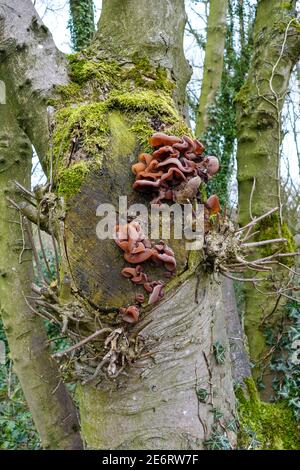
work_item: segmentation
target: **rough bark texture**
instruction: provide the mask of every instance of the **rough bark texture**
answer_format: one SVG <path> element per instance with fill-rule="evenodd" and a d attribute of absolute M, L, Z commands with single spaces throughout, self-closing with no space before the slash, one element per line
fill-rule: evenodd
<path fill-rule="evenodd" d="M 203 136 L 209 124 L 209 116 L 210 108 L 214 103 L 216 95 L 220 89 L 223 69 L 224 52 L 226 32 L 226 19 L 227 15 L 228 1 L 211 0 L 209 3 L 210 8 L 209 13 L 205 54 L 203 79 L 201 89 L 201 93 L 196 123 L 196 136 Z"/>
<path fill-rule="evenodd" d="M 124 377 L 116 380 L 114 384 L 101 385 L 99 390 L 84 386 L 79 393 L 82 416 L 82 430 L 89 447 L 99 449 L 202 449 L 204 441 L 209 437 L 214 420 L 213 408 L 225 413 L 221 420 L 224 426 L 232 419 L 235 401 L 231 375 L 228 368 L 229 346 L 226 339 L 224 344 L 225 316 L 220 289 L 207 275 L 201 272 L 199 286 L 197 279 L 193 276 L 173 291 L 150 312 L 152 322 L 141 331 L 152 354 L 150 358 L 137 361 Z M 217 341 L 221 341 L 226 349 L 226 360 L 223 365 L 216 362 L 211 347 Z M 201 389 L 205 389 L 208 393 L 206 403 L 200 403 L 196 392 Z"/>
<path fill-rule="evenodd" d="M 166 298 L 153 309 L 147 308 L 142 312 L 141 321 L 135 327 L 125 326 L 117 307 L 131 304 L 136 293 L 129 281 L 119 274 L 125 264 L 119 249 L 112 240 L 100 241 L 96 235 L 97 218 L 95 212 L 98 204 L 106 202 L 116 203 L 120 195 L 128 196 L 129 204 L 138 200 L 147 204 L 148 199 L 134 193 L 131 187 L 134 179 L 130 169 L 140 152 L 149 150 L 148 138 L 153 132 L 161 130 L 178 135 L 190 133 L 180 114 L 185 118 L 185 87 L 190 73 L 184 56 L 182 41 L 185 22 L 184 1 L 106 0 L 103 4 L 99 33 L 90 49 L 70 58 L 70 83 L 60 89 L 60 97 L 51 101 L 57 112 L 50 117 L 53 128 L 54 188 L 64 206 L 58 217 L 60 221 L 65 213 L 64 228 L 59 234 L 63 253 L 62 282 L 66 273 L 71 281 L 73 298 L 83 306 L 84 316 L 69 320 L 68 327 L 85 336 L 100 326 L 122 327 L 129 338 L 138 333 L 146 338 L 145 353 L 155 352 L 154 358 L 135 364 L 143 367 L 129 367 L 113 381 L 106 381 L 100 373 L 98 389 L 84 384 L 79 392 L 83 433 L 90 447 L 97 448 L 203 448 L 205 439 L 210 436 L 216 411 L 223 413 L 223 431 L 235 410 L 230 363 L 220 289 L 213 277 L 200 271 L 201 253 L 187 253 L 182 242 L 171 240 L 178 262 L 178 274 L 166 288 Z M 51 84 L 67 82 L 64 66 L 53 45 L 49 46 L 58 77 L 43 86 L 36 105 L 44 117 L 45 108 L 42 96 L 51 96 Z M 21 95 L 19 102 L 26 122 L 34 129 L 35 146 L 43 151 L 49 140 L 36 128 L 37 122 L 30 119 L 28 95 Z M 106 352 L 102 339 L 92 344 L 98 353 L 97 364 L 88 357 L 93 348 L 86 350 L 87 366 L 97 366 Z M 214 342 L 226 349 L 224 364 L 215 363 Z M 208 397 L 202 401 L 196 397 L 197 386 L 208 391 Z M 158 428 L 163 424 L 164 436 L 149 428 L 149 416 Z M 16 59 L 6 59 L 10 74 L 16 67 Z M 133 390 L 139 404 L 136 408 L 132 403 L 131 395 Z M 130 436 L 124 440 L 125 426 Z M 163 399 L 154 389 L 159 386 Z M 30 35 L 29 46 L 35 41 Z M 24 65 L 24 77 L 29 73 Z M 121 412 L 121 403 L 127 412 Z M 138 422 L 139 436 L 135 430 Z M 28 47 L 29 56 L 34 52 Z M 231 436 L 233 446 L 236 437 Z"/>
<path fill-rule="evenodd" d="M 89 45 L 95 31 L 94 4 L 93 0 L 70 0 L 70 10 L 71 16 L 70 23 L 71 37 L 73 45 L 74 50 L 78 51 L 83 49 Z"/>
<path fill-rule="evenodd" d="M 137 56 L 150 58 L 152 65 L 166 68 L 170 73 L 176 85 L 175 92 L 175 101 L 182 115 L 188 121 L 188 111 L 186 105 L 186 86 L 191 74 L 191 69 L 185 58 L 182 45 L 186 20 L 186 14 L 183 0 L 167 0 L 163 1 L 157 0 L 141 0 L 137 2 L 133 0 L 128 0 L 121 2 L 117 0 L 104 0 L 103 2 L 98 34 L 100 49 L 106 57 L 114 58 L 122 60 L 129 57 Z"/>
<path fill-rule="evenodd" d="M 239 201 L 239 219 L 241 225 L 245 224 L 249 218 L 249 214 L 254 217 L 262 214 L 275 207 L 281 207 L 280 192 L 280 153 L 279 148 L 281 141 L 281 112 L 292 69 L 299 58 L 300 48 L 299 24 L 295 17 L 295 1 L 283 2 L 279 0 L 274 1 L 262 0 L 258 4 L 254 34 L 254 53 L 247 80 L 236 98 L 237 103 L 238 147 L 237 155 L 238 169 Z M 262 296 L 249 284 L 245 288 L 245 298 L 246 302 L 245 323 L 246 332 L 248 337 L 251 359 L 255 362 L 259 361 L 262 357 L 265 346 L 265 341 L 261 325 L 262 317 L 268 315 L 274 307 L 276 299 Z M 263 225 L 258 227 L 261 231 L 258 239 L 282 236 L 289 238 L 288 230 L 281 222 L 280 217 L 270 217 Z M 282 251 L 293 250 L 291 244 L 277 247 Z M 260 250 L 261 255 L 271 254 Z"/>
<path fill-rule="evenodd" d="M 17 180 L 25 187 L 30 187 L 32 147 L 27 137 L 19 127 L 7 104 L 0 104 L 0 211 L 1 215 L 0 228 L 0 297 L 1 313 L 9 345 L 11 357 L 40 437 L 44 449 L 82 449 L 82 443 L 79 431 L 79 424 L 75 408 L 64 384 L 62 383 L 57 365 L 50 357 L 46 342 L 47 340 L 42 320 L 30 310 L 25 300 L 25 295 L 31 295 L 30 287 L 33 276 L 31 250 L 26 234 L 21 229 L 19 213 L 12 208 L 6 198 L 18 200 L 13 180 Z"/>
<path fill-rule="evenodd" d="M 6 84 L 20 127 L 25 131 L 36 150 L 42 163 L 49 149 L 49 135 L 47 115 L 47 99 L 53 95 L 53 88 L 58 85 L 62 85 L 68 82 L 65 57 L 56 48 L 50 33 L 38 16 L 31 0 L 4 0 L 0 5 L 0 77 Z"/>

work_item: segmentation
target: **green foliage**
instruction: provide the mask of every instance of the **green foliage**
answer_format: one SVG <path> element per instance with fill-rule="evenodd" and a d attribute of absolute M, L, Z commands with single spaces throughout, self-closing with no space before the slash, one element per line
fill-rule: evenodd
<path fill-rule="evenodd" d="M 224 364 L 226 359 L 226 350 L 225 348 L 220 342 L 216 341 L 213 345 L 213 350 L 214 354 L 217 364 Z"/>
<path fill-rule="evenodd" d="M 213 414 L 214 422 L 212 426 L 212 430 L 210 435 L 208 439 L 204 443 L 205 448 L 209 450 L 233 450 L 232 446 L 228 437 L 228 431 L 234 432 L 236 435 L 237 431 L 237 424 L 235 418 L 226 423 L 221 423 L 221 419 L 223 418 L 223 414 L 218 408 L 212 407 L 211 412 Z"/>
<path fill-rule="evenodd" d="M 217 408 L 212 407 L 211 411 L 214 417 L 214 421 L 218 421 L 223 417 L 223 413 Z"/>
<path fill-rule="evenodd" d="M 280 327 L 281 338 L 279 342 L 277 341 L 278 335 L 278 331 L 270 330 L 267 333 L 267 344 L 271 347 L 275 347 L 271 362 L 270 369 L 276 372 L 278 376 L 274 377 L 273 386 L 276 400 L 285 400 L 292 411 L 295 419 L 300 422 L 300 312 L 299 303 L 295 302 L 289 302 L 286 306 L 287 316 L 284 328 Z"/>
<path fill-rule="evenodd" d="M 205 403 L 208 396 L 208 391 L 206 389 L 202 388 L 198 388 L 196 391 L 197 396 L 198 400 L 202 403 Z"/>
<path fill-rule="evenodd" d="M 214 430 L 211 434 L 209 438 L 205 442 L 204 444 L 207 450 L 232 450 L 232 447 L 228 438 L 226 432 L 221 432 Z"/>
<path fill-rule="evenodd" d="M 95 31 L 94 10 L 93 0 L 70 0 L 70 11 L 71 15 L 68 24 L 68 29 L 70 30 L 71 36 L 72 45 L 75 51 L 81 50 L 87 47 L 90 43 L 92 38 Z"/>

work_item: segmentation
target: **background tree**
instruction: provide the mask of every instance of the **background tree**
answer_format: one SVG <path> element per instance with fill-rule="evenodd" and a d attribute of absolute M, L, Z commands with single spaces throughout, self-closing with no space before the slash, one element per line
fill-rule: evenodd
<path fill-rule="evenodd" d="M 124 264 L 117 247 L 112 243 L 100 243 L 96 237 L 96 207 L 100 202 L 114 201 L 118 194 L 127 194 L 132 201 L 135 196 L 131 189 L 130 160 L 124 165 L 124 155 L 132 155 L 133 162 L 139 151 L 146 148 L 148 137 L 161 127 L 175 133 L 188 131 L 177 110 L 185 117 L 185 87 L 190 74 L 181 48 L 185 20 L 184 1 L 176 1 L 175 9 L 168 9 L 168 3 L 154 2 L 119 2 L 104 2 L 97 38 L 85 55 L 71 59 L 70 74 L 73 81 L 62 89 L 60 99 L 51 103 L 57 108 L 53 122 L 53 186 L 67 201 L 63 234 L 60 219 L 56 219 L 57 235 L 62 241 L 63 262 L 59 308 L 66 312 L 79 303 L 85 311 L 82 334 L 86 336 L 95 330 L 95 318 L 101 318 L 101 324 L 119 324 L 120 316 L 114 312 L 132 300 L 127 281 L 122 279 L 119 274 Z M 176 251 L 182 258 L 178 279 L 173 280 L 173 287 L 166 296 L 165 301 L 148 313 L 153 320 L 147 325 L 139 324 L 157 356 L 155 365 L 149 356 L 140 361 L 141 368 L 131 369 L 128 377 L 120 375 L 117 381 L 127 388 L 125 394 L 115 388 L 114 383 L 107 382 L 98 390 L 90 385 L 83 385 L 79 394 L 83 433 L 90 447 L 165 448 L 201 447 L 210 434 L 215 415 L 213 409 L 218 409 L 225 423 L 233 416 L 234 402 L 229 355 L 225 353 L 224 363 L 217 364 L 212 346 L 217 341 L 228 351 L 224 317 L 217 312 L 215 300 L 221 295 L 219 286 L 205 272 L 201 276 L 199 291 L 205 298 L 205 304 L 197 299 L 198 283 L 195 271 L 201 260 L 189 261 L 189 268 L 184 270 L 186 259 L 177 246 Z M 45 102 L 39 98 L 53 95 L 53 77 L 58 85 L 66 84 L 64 63 L 50 43 L 50 37 L 43 33 L 57 71 L 41 83 L 36 76 L 24 92 L 23 99 L 18 93 L 18 106 L 22 102 L 23 124 L 40 155 L 45 155 L 50 147 Z M 42 70 L 44 57 L 36 52 L 35 41 L 40 41 L 39 35 L 28 36 L 27 47 L 17 62 L 12 54 L 6 64 L 8 75 L 13 78 L 6 85 L 12 91 L 17 89 L 19 80 L 24 81 L 30 72 L 26 66 L 34 56 Z M 29 13 L 18 25 L 7 9 L 5 13 L 5 33 L 17 43 L 28 27 L 41 32 L 44 26 Z M 200 380 L 210 388 L 210 402 L 200 404 L 196 392 Z M 51 157 L 48 152 L 48 161 L 42 158 L 45 167 L 52 168 Z M 69 165 L 70 145 L 74 139 L 75 146 Z M 72 291 L 66 296 L 67 280 L 71 280 Z M 87 359 L 92 369 L 95 360 L 88 353 Z M 123 30 L 119 28 L 119 16 L 123 18 Z M 185 334 L 178 336 L 177 324 Z M 213 388 L 218 388 L 218 397 L 213 396 Z M 28 97 L 35 97 L 28 109 Z M 114 419 L 106 419 L 111 413 L 114 408 Z M 187 342 L 191 344 L 186 356 Z M 176 349 L 173 341 L 177 334 Z M 32 93 L 37 86 L 39 93 Z M 18 3 L 12 6 L 18 11 Z M 8 28 L 12 21 L 15 27 Z M 69 231 L 72 225 L 76 232 Z M 84 278 L 91 280 L 86 285 Z M 155 422 L 152 417 L 155 407 Z M 114 194 L 110 189 L 113 183 Z"/>
<path fill-rule="evenodd" d="M 14 108 L 22 118 L 19 124 L 33 143 L 48 174 L 48 185 L 35 192 L 30 202 L 19 207 L 22 215 L 38 224 L 40 209 L 42 228 L 55 234 L 61 250 L 60 276 L 44 292 L 38 291 L 31 305 L 37 314 L 52 317 L 72 343 L 71 347 L 54 357 L 61 362 L 63 380 L 77 381 L 83 434 L 90 448 L 233 448 L 236 444 L 236 411 L 232 377 L 239 362 L 232 347 L 229 354 L 228 335 L 242 335 L 230 325 L 217 276 L 219 270 L 231 279 L 230 270 L 221 265 L 236 257 L 235 246 L 245 252 L 229 222 L 216 216 L 214 228 L 207 237 L 204 251 L 187 253 L 174 239 L 170 241 L 177 259 L 177 275 L 165 286 L 165 296 L 159 303 L 143 308 L 140 321 L 132 326 L 124 324 L 119 308 L 126 308 L 134 302 L 136 291 L 129 281 L 119 275 L 124 265 L 123 255 L 113 241 L 99 241 L 95 234 L 97 205 L 103 202 L 117 204 L 119 194 L 128 196 L 129 203 L 149 201 L 132 190 L 131 166 L 141 151 L 150 151 L 149 138 L 156 130 L 178 135 L 191 134 L 186 124 L 187 114 L 185 90 L 190 72 L 183 54 L 182 41 L 185 19 L 184 2 L 135 1 L 105 0 L 98 33 L 87 50 L 69 58 L 69 63 L 58 53 L 48 32 L 35 14 L 29 1 L 3 3 L 0 10 L 3 26 L 1 37 L 7 55 L 2 71 Z M 258 431 L 265 447 L 295 448 L 298 444 L 295 427 L 284 404 L 265 404 L 259 401 L 253 383 L 247 380 L 250 402 L 239 392 L 239 412 L 243 422 Z M 242 446 L 253 448 L 253 432 L 245 431 Z"/>
<path fill-rule="evenodd" d="M 18 202 L 20 196 L 14 183 L 15 178 L 25 187 L 30 189 L 32 148 L 28 139 L 23 130 L 19 126 L 12 110 L 10 99 L 7 95 L 7 104 L 0 104 L 0 149 L 1 153 L 0 186 L 1 195 L 0 202 L 1 212 L 0 235 L 0 284 L 1 314 L 10 349 L 10 356 L 12 360 L 41 439 L 44 449 L 77 449 L 82 447 L 78 421 L 76 411 L 65 386 L 61 379 L 57 365 L 50 357 L 47 345 L 47 338 L 42 320 L 31 310 L 26 297 L 31 295 L 31 283 L 33 279 L 32 260 L 29 235 L 32 237 L 30 226 L 7 199 L 13 199 Z"/>
<path fill-rule="evenodd" d="M 69 22 L 69 27 L 71 34 L 72 45 L 75 51 L 83 49 L 89 45 L 95 31 L 94 5 L 93 0 L 70 0 L 70 12 L 71 16 Z"/>
<path fill-rule="evenodd" d="M 261 0 L 258 5 L 254 29 L 254 51 L 247 80 L 236 98 L 238 109 L 237 119 L 238 131 L 238 150 L 237 154 L 239 193 L 239 223 L 244 224 L 249 217 L 254 218 L 275 207 L 279 207 L 279 215 L 273 214 L 256 227 L 260 231 L 256 239 L 261 240 L 266 237 L 275 239 L 283 237 L 288 239 L 285 250 L 295 251 L 291 236 L 282 216 L 281 178 L 280 171 L 281 113 L 292 70 L 295 64 L 299 60 L 300 46 L 294 1 L 286 2 L 277 1 L 271 2 Z M 274 319 L 278 303 L 285 297 L 284 278 L 278 274 L 277 283 L 274 278 L 275 297 L 269 297 L 269 293 L 262 295 L 249 283 L 245 288 L 245 329 L 248 337 L 251 357 L 257 366 L 257 376 L 260 376 L 263 365 L 261 361 L 266 351 L 263 329 L 264 319 Z M 283 250 L 283 245 L 259 250 L 261 256 L 271 255 L 276 249 Z M 270 386 L 266 391 L 270 394 Z"/>
<path fill-rule="evenodd" d="M 210 122 L 210 108 L 215 102 L 216 96 L 220 89 L 223 70 L 224 51 L 227 25 L 227 16 L 228 0 L 221 1 L 215 0 L 209 1 L 209 12 L 205 50 L 204 72 L 203 77 L 196 123 L 196 135 L 202 138 Z"/>

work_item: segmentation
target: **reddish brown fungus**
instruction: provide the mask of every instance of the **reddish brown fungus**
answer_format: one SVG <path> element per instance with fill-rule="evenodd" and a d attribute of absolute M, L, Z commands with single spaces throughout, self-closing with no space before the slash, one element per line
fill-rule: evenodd
<path fill-rule="evenodd" d="M 151 304 L 155 303 L 163 297 L 163 288 L 164 286 L 162 282 L 160 281 L 158 281 L 156 285 L 153 288 L 153 290 L 151 294 L 150 293 L 149 302 L 147 303 Z"/>
<path fill-rule="evenodd" d="M 119 311 L 122 316 L 123 320 L 128 323 L 135 323 L 138 321 L 139 315 L 140 312 L 138 307 L 136 306 L 130 306 L 126 308 L 121 308 Z"/>
<path fill-rule="evenodd" d="M 209 213 L 209 216 L 214 215 L 220 213 L 221 209 L 221 208 L 218 196 L 216 195 L 211 195 L 207 200 L 205 204 L 205 206 Z"/>
<path fill-rule="evenodd" d="M 145 300 L 145 296 L 142 294 L 137 294 L 135 297 L 135 299 L 138 304 L 142 304 Z"/>
<path fill-rule="evenodd" d="M 178 186 L 192 178 L 199 176 L 202 181 L 206 182 L 219 170 L 219 163 L 217 158 L 213 156 L 203 157 L 204 147 L 202 143 L 187 136 L 181 138 L 174 136 L 170 136 L 163 133 L 156 133 L 150 139 L 150 145 L 155 149 L 152 155 L 148 154 L 140 154 L 139 158 L 139 163 L 133 165 L 133 172 L 137 176 L 132 188 L 141 191 L 152 192 L 154 197 L 151 204 L 159 204 L 164 200 L 175 200 L 175 192 Z"/>
<path fill-rule="evenodd" d="M 135 177 L 133 188 L 142 192 L 153 193 L 151 204 L 159 204 L 164 200 L 175 201 L 181 204 L 191 201 L 199 194 L 199 188 L 202 182 L 206 182 L 216 174 L 219 169 L 219 162 L 216 156 L 203 156 L 204 148 L 202 143 L 188 136 L 178 137 L 158 132 L 153 135 L 149 141 L 154 150 L 152 154 L 141 153 L 138 158 L 138 162 L 131 167 Z M 159 266 L 164 266 L 167 271 L 164 277 L 171 277 L 176 268 L 176 260 L 173 250 L 162 241 L 155 244 L 146 238 L 140 225 L 136 220 L 127 224 L 115 226 L 114 242 L 124 251 L 124 259 L 129 263 L 135 266 L 122 269 L 122 275 L 130 280 L 135 284 L 142 285 L 149 294 L 149 304 L 155 303 L 162 298 L 164 283 L 160 281 L 151 281 L 142 269 L 141 263 L 152 261 Z M 219 213 L 221 209 L 218 197 L 214 194 L 205 202 L 205 232 L 211 228 L 209 217 Z M 135 306 L 120 309 L 124 322 L 135 323 L 139 318 L 139 308 Z M 144 294 L 137 294 L 135 299 L 138 304 L 144 303 Z"/>

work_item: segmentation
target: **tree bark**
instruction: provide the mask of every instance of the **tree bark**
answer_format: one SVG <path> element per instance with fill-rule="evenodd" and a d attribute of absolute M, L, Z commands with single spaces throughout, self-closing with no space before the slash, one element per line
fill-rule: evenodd
<path fill-rule="evenodd" d="M 26 231 L 22 225 L 23 221 L 16 210 L 10 206 L 7 197 L 18 201 L 18 196 L 12 180 L 18 180 L 25 188 L 30 188 L 32 148 L 28 138 L 19 127 L 11 110 L 10 104 L 0 104 L 0 210 L 1 214 L 0 229 L 0 287 L 1 313 L 15 370 L 19 379 L 36 426 L 44 449 L 82 449 L 77 413 L 66 388 L 61 379 L 57 365 L 50 357 L 43 322 L 36 314 L 31 311 L 24 297 L 31 295 L 30 287 L 33 277 L 32 258 Z"/>
<path fill-rule="evenodd" d="M 224 51 L 226 34 L 228 1 L 211 0 L 209 4 L 210 8 L 208 20 L 207 35 L 205 53 L 204 70 L 198 111 L 196 123 L 196 136 L 202 137 L 209 125 L 210 118 L 209 117 L 210 109 L 214 102 L 217 94 L 220 89 L 223 70 Z"/>
<path fill-rule="evenodd" d="M 62 85 L 68 83 L 67 63 L 63 54 L 59 52 L 55 45 L 51 34 L 42 22 L 30 0 L 4 0 L 0 5 L 0 78 L 5 82 L 7 91 L 10 96 L 11 102 L 20 126 L 27 135 L 34 146 L 46 171 L 45 157 L 49 150 L 49 132 L 47 108 L 48 99 L 53 96 L 55 86 Z"/>
<path fill-rule="evenodd" d="M 186 20 L 186 13 L 182 0 L 166 0 L 162 2 L 155 0 L 142 0 L 138 2 L 131 0 L 124 2 L 117 0 L 104 0 L 97 34 L 99 47 L 106 57 L 121 59 L 134 56 L 147 57 L 154 66 L 159 66 L 169 70 L 175 84 L 174 95 L 176 104 L 184 118 L 188 121 L 188 111 L 186 103 L 186 87 L 191 75 L 191 69 L 185 57 L 182 45 Z"/>
<path fill-rule="evenodd" d="M 239 206 L 239 220 L 241 225 L 245 224 L 249 218 L 261 215 L 274 207 L 279 207 L 281 216 L 280 177 L 281 112 L 292 69 L 299 58 L 300 50 L 300 36 L 295 10 L 295 1 L 283 2 L 279 0 L 271 2 L 267 0 L 261 0 L 258 4 L 254 32 L 254 52 L 247 80 L 236 98 L 237 107 L 238 145 L 237 156 L 238 172 Z M 245 288 L 246 309 L 245 314 L 245 325 L 252 361 L 257 363 L 257 376 L 261 374 L 260 363 L 265 350 L 265 341 L 261 322 L 274 308 L 276 299 L 260 295 L 249 283 Z M 288 235 L 280 217 L 270 217 L 267 222 L 269 238 Z M 283 244 L 279 249 L 284 252 L 290 247 Z M 264 227 L 259 225 L 262 235 Z"/>
<path fill-rule="evenodd" d="M 137 361 L 124 377 L 114 383 L 101 385 L 98 390 L 87 386 L 82 387 L 79 394 L 82 423 L 82 431 L 89 447 L 95 449 L 203 449 L 205 441 L 209 438 L 212 426 L 215 422 L 213 409 L 223 412 L 221 420 L 224 428 L 234 416 L 234 397 L 232 379 L 229 365 L 229 347 L 225 334 L 225 315 L 220 288 L 202 271 L 199 285 L 196 277 L 192 276 L 173 290 L 149 314 L 152 322 L 142 330 L 142 334 L 151 353 L 151 357 Z M 218 364 L 212 352 L 212 345 L 219 340 L 226 349 L 226 360 L 224 364 Z M 208 396 L 206 403 L 200 403 L 196 393 L 201 389 L 207 390 Z M 142 321 L 147 322 L 148 316 Z"/>
<path fill-rule="evenodd" d="M 133 177 L 131 167 L 140 152 L 149 150 L 148 138 L 157 130 L 181 135 L 190 132 L 186 125 L 185 87 L 190 74 L 183 52 L 183 34 L 186 17 L 183 0 L 162 1 L 104 0 L 98 33 L 90 48 L 70 61 L 71 82 L 60 89 L 59 99 L 47 82 L 42 94 L 53 98 L 52 103 L 56 111 L 50 118 L 53 136 L 54 189 L 56 193 L 55 206 L 63 259 L 61 284 L 68 278 L 71 289 L 60 293 L 60 306 L 66 311 L 74 307 L 73 316 L 66 318 L 68 328 L 86 337 L 100 327 L 121 328 L 128 341 L 127 351 L 136 355 L 131 368 L 128 364 L 124 372 L 110 381 L 103 372 L 92 385 L 82 384 L 79 391 L 83 436 L 91 448 L 202 449 L 211 433 L 213 424 L 235 444 L 235 439 L 226 428 L 228 421 L 236 414 L 228 345 L 219 284 L 202 267 L 202 252 L 186 252 L 181 241 L 169 240 L 178 261 L 177 276 L 166 285 L 166 297 L 158 305 L 146 307 L 142 312 L 141 320 L 135 327 L 125 326 L 118 311 L 120 307 L 131 305 L 137 291 L 120 273 L 125 266 L 123 255 L 112 240 L 100 241 L 96 235 L 97 218 L 96 211 L 100 203 L 112 203 L 117 208 L 120 194 L 128 197 L 128 205 L 139 202 L 150 205 L 148 199 L 132 190 Z M 83 382 L 101 363 L 106 353 L 104 339 L 100 338 L 74 357 L 76 377 Z M 30 120 L 37 147 L 46 148 L 49 140 L 36 129 L 37 122 Z M 62 85 L 67 82 L 61 60 L 50 44 L 55 68 L 61 71 Z M 144 353 L 131 348 L 132 341 L 138 337 L 145 344 Z M 29 103 L 16 94 L 26 122 Z M 215 344 L 222 345 L 224 357 L 216 359 Z M 45 117 L 45 103 L 37 97 L 37 108 Z M 16 68 L 14 60 L 6 64 L 10 71 Z M 201 390 L 207 393 L 203 400 L 196 394 Z"/>

